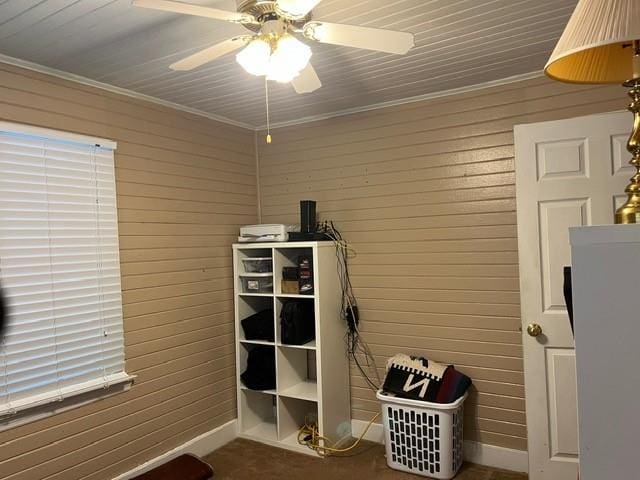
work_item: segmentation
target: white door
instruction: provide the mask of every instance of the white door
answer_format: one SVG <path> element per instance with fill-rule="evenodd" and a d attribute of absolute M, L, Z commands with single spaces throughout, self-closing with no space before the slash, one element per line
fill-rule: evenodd
<path fill-rule="evenodd" d="M 578 439 L 574 345 L 563 294 L 563 267 L 570 265 L 569 226 L 612 224 L 616 204 L 625 200 L 624 189 L 633 172 L 627 165 L 629 155 L 626 150 L 626 143 L 632 124 L 631 114 L 620 112 L 515 127 L 516 183 L 522 323 L 523 327 L 524 370 L 530 480 L 576 480 L 578 466 Z M 542 333 L 535 337 L 526 333 L 529 324 L 539 325 Z"/>

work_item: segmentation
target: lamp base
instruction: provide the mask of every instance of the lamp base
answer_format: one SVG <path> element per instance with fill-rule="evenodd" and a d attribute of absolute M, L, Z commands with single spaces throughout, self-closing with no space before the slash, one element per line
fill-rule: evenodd
<path fill-rule="evenodd" d="M 637 198 L 633 204 L 628 202 L 617 210 L 615 214 L 615 224 L 633 224 L 640 223 L 640 203 Z"/>
<path fill-rule="evenodd" d="M 628 195 L 627 202 L 617 210 L 615 216 L 615 224 L 631 224 L 640 223 L 640 78 L 635 78 L 624 83 L 624 86 L 629 88 L 628 94 L 631 99 L 628 109 L 634 116 L 634 123 L 633 130 L 627 143 L 627 150 L 632 154 L 632 158 L 629 163 L 636 171 L 625 191 Z"/>

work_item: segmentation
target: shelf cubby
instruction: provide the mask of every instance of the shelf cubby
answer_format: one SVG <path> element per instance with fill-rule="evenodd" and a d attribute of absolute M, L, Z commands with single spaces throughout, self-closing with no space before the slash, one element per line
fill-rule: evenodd
<path fill-rule="evenodd" d="M 316 344 L 315 335 L 313 339 L 300 345 L 287 343 L 283 342 L 282 337 L 281 318 L 281 314 L 283 306 L 287 301 L 291 300 L 291 298 L 285 297 L 276 297 L 275 302 L 275 318 L 276 322 L 275 327 L 276 327 L 275 334 L 276 341 L 278 345 L 289 346 L 300 348 L 307 348 L 314 349 Z M 298 300 L 308 303 L 311 311 L 313 311 L 313 315 L 305 320 L 310 323 L 315 334 L 317 333 L 317 329 L 314 306 L 314 299 L 306 296 L 298 296 L 303 298 Z"/>
<path fill-rule="evenodd" d="M 270 248 L 261 248 L 261 246 L 257 246 L 257 248 L 251 248 L 243 249 L 239 251 L 238 258 L 239 262 L 238 266 L 241 267 L 236 271 L 240 274 L 245 273 L 243 260 L 247 258 L 255 259 L 256 258 L 273 258 L 273 250 Z"/>
<path fill-rule="evenodd" d="M 318 403 L 305 400 L 282 397 L 278 398 L 278 413 L 279 411 L 278 422 L 279 440 L 290 446 L 300 446 L 298 439 L 298 433 L 301 427 L 307 422 L 318 422 Z"/>
<path fill-rule="evenodd" d="M 238 340 L 243 343 L 266 344 L 274 345 L 275 341 L 275 327 L 273 313 L 271 313 L 270 318 L 263 321 L 270 323 L 264 327 L 269 328 L 274 332 L 274 336 L 272 340 L 266 338 L 262 339 L 247 339 L 241 322 L 251 316 L 259 312 L 266 310 L 273 312 L 273 299 L 269 296 L 254 296 L 240 295 L 236 301 L 236 305 L 238 316 L 240 322 L 238 336 Z"/>
<path fill-rule="evenodd" d="M 240 427 L 242 431 L 246 436 L 261 440 L 273 441 L 277 441 L 278 437 L 277 416 L 277 397 L 273 394 L 245 389 L 241 389 L 239 396 L 239 404 L 243 413 Z"/>
<path fill-rule="evenodd" d="M 298 267 L 299 256 L 306 256 L 313 260 L 314 256 L 314 252 L 312 247 L 294 247 L 292 248 L 284 246 L 274 250 L 273 264 L 274 274 L 274 291 L 276 296 L 294 298 L 313 298 L 313 295 L 301 294 L 292 294 L 282 293 L 281 289 L 282 273 L 283 267 Z M 314 273 L 314 286 L 316 277 Z"/>
<path fill-rule="evenodd" d="M 315 351 L 296 348 L 292 348 L 284 346 L 280 346 L 277 350 L 278 374 L 278 394 L 282 396 L 312 401 L 317 401 L 318 397 L 316 356 Z"/>
<path fill-rule="evenodd" d="M 245 372 L 247 368 L 247 362 L 250 351 L 260 345 L 264 345 L 272 350 L 275 357 L 276 353 L 275 348 L 272 344 L 267 344 L 243 341 L 238 343 L 237 352 L 238 369 L 239 373 Z M 239 389 L 265 393 L 274 394 L 276 393 L 276 389 L 272 388 L 264 390 L 257 390 L 249 388 L 242 380 L 238 374 Z M 277 383 L 277 373 L 276 375 L 276 385 Z"/>
<path fill-rule="evenodd" d="M 234 260 L 235 282 L 236 291 L 244 296 L 273 296 L 273 250 L 269 248 L 254 248 L 238 250 Z M 271 271 L 265 272 L 251 272 L 246 270 L 244 262 L 247 259 L 256 259 L 259 258 L 271 259 Z M 254 291 L 247 288 L 247 281 L 254 282 L 259 282 L 260 287 L 263 283 L 267 284 L 272 283 L 271 288 L 265 289 L 261 288 Z"/>

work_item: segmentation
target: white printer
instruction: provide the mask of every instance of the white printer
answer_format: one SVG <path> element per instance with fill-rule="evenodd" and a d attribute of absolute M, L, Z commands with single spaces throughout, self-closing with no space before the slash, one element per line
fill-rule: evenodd
<path fill-rule="evenodd" d="M 242 226 L 240 229 L 240 235 L 237 240 L 242 243 L 259 242 L 284 242 L 288 241 L 288 233 L 294 231 L 298 231 L 299 227 L 296 225 L 274 224 L 261 224 L 257 225 L 252 225 Z"/>

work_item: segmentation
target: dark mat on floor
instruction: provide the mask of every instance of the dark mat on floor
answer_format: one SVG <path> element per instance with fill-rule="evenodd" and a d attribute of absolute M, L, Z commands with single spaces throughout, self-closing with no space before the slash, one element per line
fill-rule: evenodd
<path fill-rule="evenodd" d="M 213 479 L 213 471 L 209 464 L 205 463 L 194 455 L 185 454 L 171 460 L 166 463 L 155 468 L 137 477 L 131 480 L 208 480 Z"/>
<path fill-rule="evenodd" d="M 393 470 L 386 465 L 383 445 L 368 442 L 364 442 L 349 456 L 322 458 L 301 454 L 242 439 L 236 439 L 203 459 L 215 467 L 217 480 L 285 480 L 289 479 L 304 480 L 343 480 L 364 479 L 387 480 L 415 480 L 426 478 Z M 471 464 L 465 464 L 455 480 L 527 480 L 527 475 L 514 473 Z"/>

